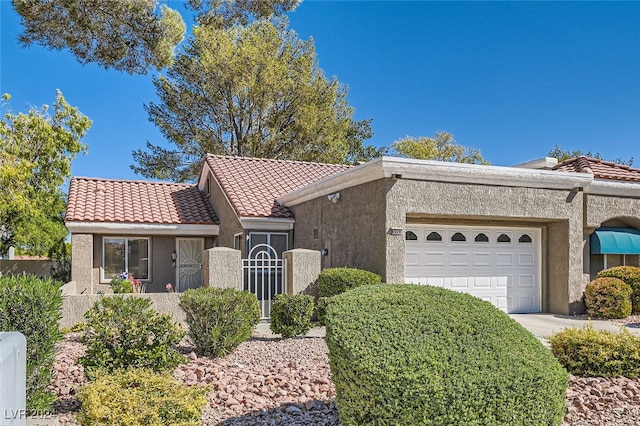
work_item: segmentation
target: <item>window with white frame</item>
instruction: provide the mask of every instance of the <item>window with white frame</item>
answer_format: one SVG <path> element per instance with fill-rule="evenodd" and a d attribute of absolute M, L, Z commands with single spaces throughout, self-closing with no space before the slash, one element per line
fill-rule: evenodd
<path fill-rule="evenodd" d="M 102 280 L 108 282 L 114 277 L 122 272 L 126 272 L 137 279 L 144 280 L 148 280 L 150 275 L 150 239 L 145 237 L 104 237 L 102 249 Z"/>

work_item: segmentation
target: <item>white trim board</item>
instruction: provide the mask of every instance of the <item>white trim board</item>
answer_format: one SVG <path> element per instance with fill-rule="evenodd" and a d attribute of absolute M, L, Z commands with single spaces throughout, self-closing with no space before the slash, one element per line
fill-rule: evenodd
<path fill-rule="evenodd" d="M 264 230 L 287 231 L 292 230 L 294 226 L 295 220 L 291 218 L 255 217 L 240 217 L 241 226 L 246 230 Z"/>
<path fill-rule="evenodd" d="M 292 206 L 351 187 L 383 178 L 397 178 L 419 180 L 499 186 L 556 189 L 570 190 L 586 187 L 593 181 L 593 175 L 587 174 L 508 167 L 477 165 L 390 157 L 381 157 L 359 166 L 344 171 L 282 196 L 276 200 L 287 206 Z"/>
<path fill-rule="evenodd" d="M 219 233 L 219 225 L 189 224 L 157 224 L 135 223 L 86 222 L 77 222 L 72 221 L 64 223 L 68 230 L 73 234 L 110 234 L 143 235 L 145 236 L 158 235 L 208 236 L 217 236 Z"/>

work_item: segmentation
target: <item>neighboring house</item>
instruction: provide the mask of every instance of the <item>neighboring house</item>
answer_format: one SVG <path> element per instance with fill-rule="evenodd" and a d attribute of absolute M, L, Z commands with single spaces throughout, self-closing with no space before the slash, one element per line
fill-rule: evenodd
<path fill-rule="evenodd" d="M 192 251 L 215 246 L 238 248 L 245 258 L 254 246 L 265 243 L 274 247 L 279 254 L 293 247 L 322 251 L 322 267 L 343 266 L 359 267 L 381 274 L 387 283 L 412 282 L 442 286 L 471 293 L 489 301 L 507 312 L 581 313 L 583 289 L 590 278 L 602 268 L 619 264 L 638 264 L 640 248 L 640 170 L 582 157 L 557 165 L 554 159 L 542 159 L 510 168 L 383 157 L 355 167 L 288 161 L 209 155 L 205 158 L 197 186 L 157 183 L 75 178 L 71 182 L 66 222 L 73 237 L 73 280 L 96 292 L 120 267 L 133 271 L 146 271 L 151 291 L 163 291 L 167 280 L 175 280 L 180 290 L 201 284 L 196 273 L 189 284 L 182 284 L 180 269 L 188 264 L 180 243 L 198 237 L 204 242 Z M 198 211 L 197 218 L 178 213 L 187 206 Z M 171 268 L 171 251 L 176 250 L 177 268 Z M 196 258 L 188 271 L 198 270 Z M 181 204 L 174 193 L 184 194 Z M 165 195 L 154 196 L 151 188 Z"/>

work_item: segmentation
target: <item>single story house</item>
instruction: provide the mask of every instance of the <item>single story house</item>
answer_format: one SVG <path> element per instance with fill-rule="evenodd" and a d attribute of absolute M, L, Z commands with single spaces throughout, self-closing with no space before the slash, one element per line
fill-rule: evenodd
<path fill-rule="evenodd" d="M 240 249 L 244 257 L 258 244 L 270 244 L 278 254 L 291 248 L 304 248 L 322 251 L 322 267 L 348 266 L 371 270 L 392 283 L 409 282 L 439 286 L 472 293 L 509 312 L 549 312 L 563 314 L 582 312 L 584 286 L 601 269 L 616 265 L 638 265 L 640 260 L 640 170 L 596 159 L 580 157 L 557 164 L 556 159 L 546 158 L 511 167 L 502 167 L 383 157 L 355 166 L 211 155 L 207 155 L 195 185 L 75 177 L 71 180 L 66 221 L 72 236 L 72 278 L 86 293 L 107 289 L 110 278 L 123 269 L 148 282 L 147 291 L 164 291 L 166 282 L 174 283 L 179 291 L 202 285 L 202 249 L 218 246 Z"/>

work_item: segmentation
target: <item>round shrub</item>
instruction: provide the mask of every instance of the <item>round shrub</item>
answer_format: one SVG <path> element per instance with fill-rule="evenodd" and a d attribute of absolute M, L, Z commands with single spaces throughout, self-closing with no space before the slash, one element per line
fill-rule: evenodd
<path fill-rule="evenodd" d="M 553 353 L 563 366 L 572 374 L 584 377 L 617 377 L 622 376 L 630 378 L 640 377 L 640 337 L 635 336 L 622 326 L 619 334 L 604 330 L 598 331 L 590 324 L 583 328 L 568 328 L 555 334 L 549 339 Z"/>
<path fill-rule="evenodd" d="M 341 424 L 352 425 L 442 424 L 495 425 L 517 424 L 524 425 L 560 425 L 564 416 L 568 374 L 541 342 L 507 315 L 488 303 L 469 295 L 429 286 L 399 284 L 360 287 L 333 297 L 327 309 L 327 340 L 331 372 L 336 389 L 336 398 Z"/>
<path fill-rule="evenodd" d="M 55 394 L 48 389 L 53 379 L 53 366 L 55 359 L 55 344 L 63 338 L 58 324 L 61 317 L 62 297 L 58 283 L 48 279 L 41 279 L 35 276 L 16 276 L 12 277 L 0 277 L 0 331 L 13 332 L 21 332 L 27 339 L 26 358 L 26 390 L 27 396 L 26 406 L 27 410 L 50 411 L 56 398 Z"/>
<path fill-rule="evenodd" d="M 157 374 L 150 370 L 140 369 L 120 370 L 110 375 L 101 376 L 93 382 L 80 388 L 78 394 L 83 406 L 78 416 L 82 425 L 103 426 L 127 426 L 131 425 L 146 426 L 172 425 L 181 426 L 198 426 L 206 400 L 207 388 L 196 386 L 188 387 L 181 384 L 167 373 Z"/>
<path fill-rule="evenodd" d="M 130 367 L 154 369 L 158 371 L 173 368 L 187 359 L 174 348 L 185 335 L 179 324 L 173 322 L 170 314 L 159 314 L 152 308 L 150 299 L 133 296 L 113 296 L 101 298 L 90 310 L 85 313 L 86 323 L 82 339 L 87 347 L 86 355 L 80 358 L 80 362 L 84 367 L 89 378 L 96 378 L 99 374 Z"/>
<path fill-rule="evenodd" d="M 600 271 L 597 275 L 597 278 L 601 278 L 608 277 L 617 278 L 623 281 L 631 287 L 632 291 L 631 299 L 632 303 L 632 312 L 640 312 L 640 268 L 628 266 L 619 266 Z"/>
<path fill-rule="evenodd" d="M 632 288 L 620 279 L 608 278 L 597 278 L 586 286 L 585 293 L 585 304 L 589 315 L 599 318 L 626 318 L 632 313 L 632 305 L 631 298 Z"/>
<path fill-rule="evenodd" d="M 179 305 L 186 314 L 186 322 L 189 328 L 188 335 L 195 347 L 195 352 L 199 355 L 219 357 L 226 355 L 231 352 L 241 343 L 249 339 L 254 328 L 260 320 L 261 312 L 257 298 L 254 294 L 244 291 L 206 287 L 186 291 L 180 297 Z"/>
<path fill-rule="evenodd" d="M 310 321 L 314 307 L 313 296 L 302 294 L 291 295 L 287 294 L 277 294 L 271 308 L 271 321 L 270 328 L 274 333 L 279 334 L 286 338 L 305 335 L 313 327 Z"/>
<path fill-rule="evenodd" d="M 329 268 L 322 270 L 317 280 L 318 290 L 319 297 L 330 297 L 344 292 L 352 288 L 367 285 L 378 284 L 382 283 L 381 276 L 371 272 L 355 268 L 339 267 L 341 268 Z"/>
<path fill-rule="evenodd" d="M 316 309 L 316 313 L 318 320 L 322 325 L 326 325 L 324 321 L 325 315 L 326 307 L 329 302 L 329 298 L 335 295 L 340 294 L 350 289 L 366 285 L 382 284 L 382 280 L 381 276 L 371 272 L 355 268 L 341 267 L 329 268 L 322 270 L 317 280 L 319 300 Z"/>

